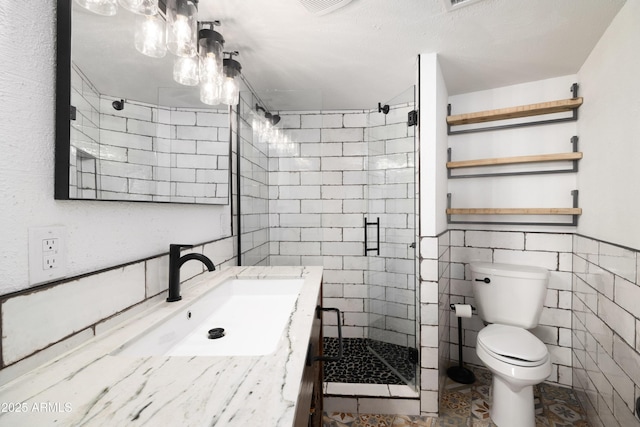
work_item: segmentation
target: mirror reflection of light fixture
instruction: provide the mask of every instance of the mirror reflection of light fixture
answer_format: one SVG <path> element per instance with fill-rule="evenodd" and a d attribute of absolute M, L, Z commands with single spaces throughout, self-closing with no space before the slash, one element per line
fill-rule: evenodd
<path fill-rule="evenodd" d="M 237 50 L 236 52 L 224 52 L 229 55 L 229 58 L 224 58 L 223 63 L 224 76 L 222 85 L 221 102 L 224 104 L 232 106 L 237 105 L 239 101 L 240 81 L 241 64 L 231 57 L 238 54 Z"/>
<path fill-rule="evenodd" d="M 158 12 L 158 0 L 117 0 L 120 6 L 131 12 L 142 15 L 148 15 L 146 16 L 156 15 Z"/>
<path fill-rule="evenodd" d="M 177 56 L 184 57 L 191 57 L 197 54 L 197 0 L 167 0 L 166 9 L 167 22 L 166 27 L 166 41 L 168 50 Z"/>
<path fill-rule="evenodd" d="M 173 79 L 178 83 L 189 86 L 196 86 L 199 82 L 199 78 L 198 69 L 199 65 L 197 55 L 192 57 L 179 57 L 175 59 L 173 70 Z"/>
<path fill-rule="evenodd" d="M 219 25 L 219 21 L 201 22 L 202 27 L 199 32 L 198 50 L 199 64 L 200 90 L 200 98 L 202 102 L 211 105 L 215 105 L 220 104 L 223 70 L 223 50 L 224 39 L 221 34 L 213 30 L 215 25 Z M 211 28 L 203 28 L 209 26 Z"/>
<path fill-rule="evenodd" d="M 136 23 L 134 40 L 135 48 L 141 53 L 150 57 L 161 58 L 165 56 L 167 51 L 165 35 L 165 22 L 159 14 L 149 16 L 143 15 L 136 16 Z"/>
<path fill-rule="evenodd" d="M 116 0 L 76 0 L 76 3 L 82 7 L 94 13 L 101 15 L 107 16 L 111 16 L 115 15 L 117 11 L 117 7 Z"/>

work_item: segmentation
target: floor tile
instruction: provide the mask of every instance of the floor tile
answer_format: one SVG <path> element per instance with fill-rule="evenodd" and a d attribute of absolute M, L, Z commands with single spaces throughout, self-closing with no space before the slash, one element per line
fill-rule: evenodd
<path fill-rule="evenodd" d="M 323 427 L 495 427 L 490 418 L 489 413 L 491 405 L 491 374 L 487 369 L 471 367 L 476 377 L 476 382 L 470 385 L 460 384 L 448 379 L 440 403 L 440 417 L 436 418 L 424 417 L 414 417 L 403 415 L 349 414 L 341 413 L 325 413 L 323 419 Z M 589 427 L 586 417 L 574 393 L 571 389 L 544 383 L 534 387 L 534 394 L 536 413 L 536 427 Z"/>

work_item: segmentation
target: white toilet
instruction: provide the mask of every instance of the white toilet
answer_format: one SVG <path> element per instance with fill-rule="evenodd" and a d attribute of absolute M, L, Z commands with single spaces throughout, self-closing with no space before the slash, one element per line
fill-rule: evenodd
<path fill-rule="evenodd" d="M 479 358 L 493 374 L 492 391 L 491 419 L 499 427 L 535 427 L 535 416 L 533 386 L 545 380 L 551 374 L 551 363 L 547 348 L 544 343 L 527 330 L 537 326 L 541 314 L 546 293 L 549 273 L 546 269 L 535 267 L 504 264 L 482 263 L 471 263 L 471 283 L 480 318 L 489 324 L 478 333 L 476 351 Z"/>

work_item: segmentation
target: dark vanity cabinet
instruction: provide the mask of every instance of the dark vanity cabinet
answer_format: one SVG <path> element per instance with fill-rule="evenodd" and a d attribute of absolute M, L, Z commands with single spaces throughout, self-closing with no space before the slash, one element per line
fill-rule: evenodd
<path fill-rule="evenodd" d="M 322 291 L 321 290 L 317 300 L 317 306 L 308 347 L 307 359 L 301 383 L 294 423 L 294 427 L 321 427 L 323 407 L 322 402 L 323 395 L 322 388 L 323 383 L 322 356 L 322 298 L 321 300 Z"/>

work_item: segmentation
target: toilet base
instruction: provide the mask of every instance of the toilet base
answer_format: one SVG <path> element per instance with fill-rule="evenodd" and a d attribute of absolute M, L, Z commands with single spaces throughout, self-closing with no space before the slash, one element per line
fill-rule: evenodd
<path fill-rule="evenodd" d="M 493 422 L 499 427 L 535 427 L 535 409 L 533 391 L 533 385 L 529 385 L 522 387 L 515 391 L 499 376 L 494 373 L 492 383 L 492 404 L 490 410 L 490 416 Z"/>

